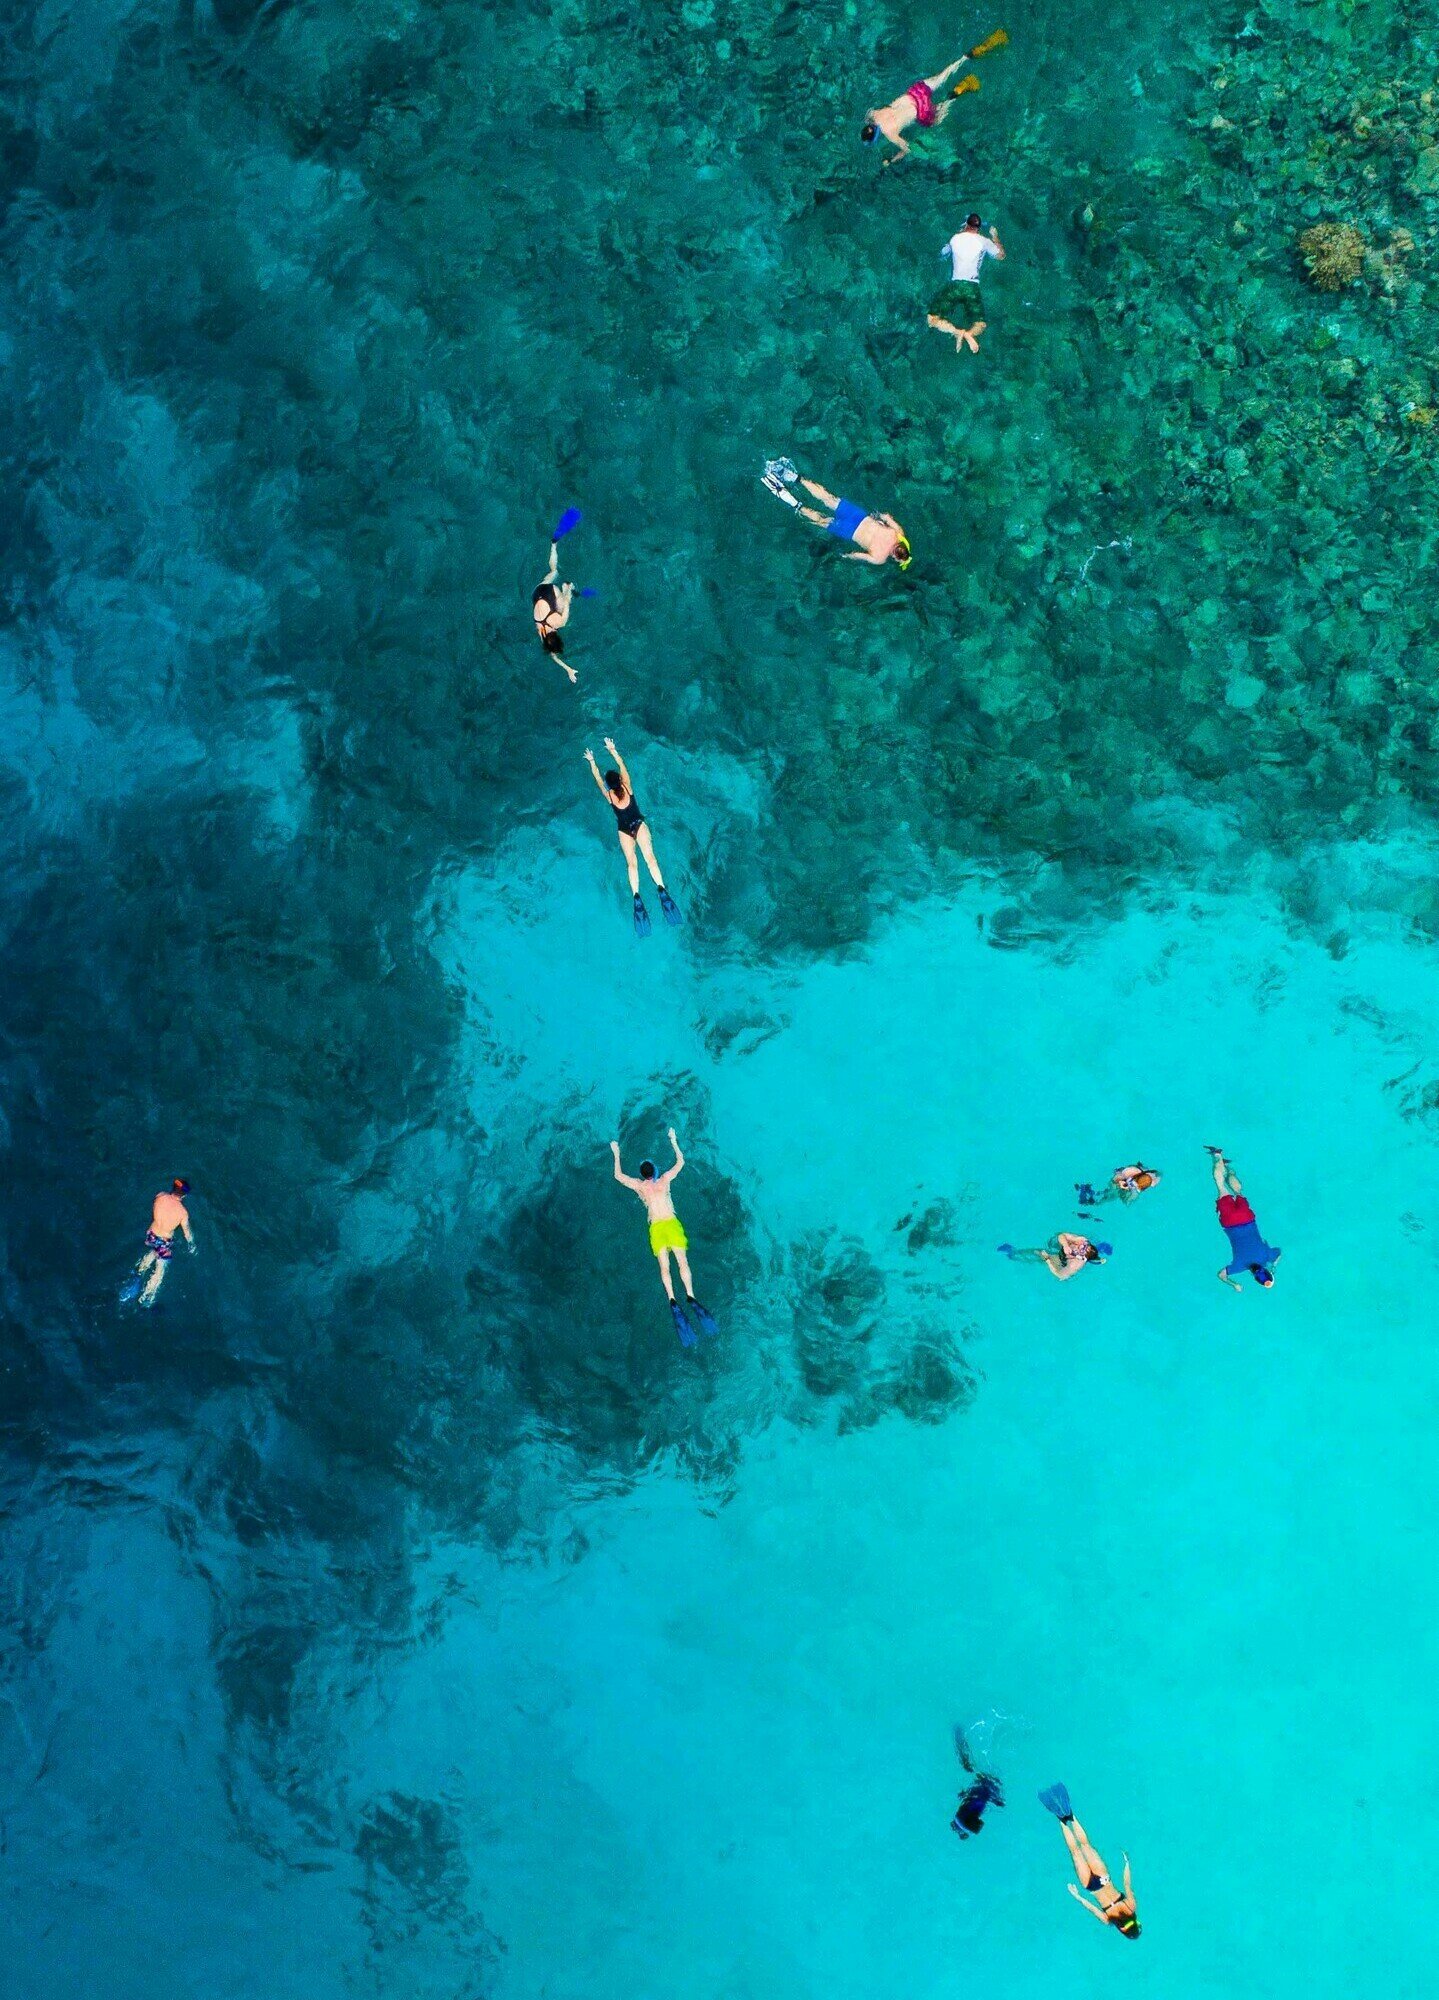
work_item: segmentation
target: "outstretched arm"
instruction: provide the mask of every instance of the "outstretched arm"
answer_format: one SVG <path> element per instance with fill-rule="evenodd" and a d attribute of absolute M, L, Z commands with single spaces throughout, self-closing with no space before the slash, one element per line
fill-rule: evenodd
<path fill-rule="evenodd" d="M 548 572 L 542 580 L 544 584 L 549 585 L 554 583 L 558 574 L 558 552 L 557 543 L 551 543 L 550 562 Z"/>
<path fill-rule="evenodd" d="M 880 566 L 888 560 L 888 556 L 865 550 L 860 550 L 846 554 L 842 559 L 866 563 L 875 566 Z"/>
<path fill-rule="evenodd" d="M 608 798 L 608 792 L 591 749 L 587 748 L 584 755 L 597 785 L 603 794 Z"/>
<path fill-rule="evenodd" d="M 1075 1884 L 1068 1884 L 1069 1892 L 1084 1909 L 1102 1923 L 1106 1921 L 1102 1912 L 1089 1902 Z"/>
<path fill-rule="evenodd" d="M 1002 262 L 1005 258 L 1005 252 L 996 227 L 992 226 L 989 232 L 990 239 L 993 247 L 990 254 Z"/>
<path fill-rule="evenodd" d="M 907 156 L 910 150 L 908 143 L 902 138 L 897 138 L 890 141 L 897 149 L 894 154 L 887 158 L 881 163 L 883 167 L 888 167 L 898 163 Z"/>
<path fill-rule="evenodd" d="M 1131 1872 L 1129 1858 L 1126 1853 L 1124 1857 L 1123 1883 L 1125 1896 L 1132 1902 L 1133 1898 Z"/>
<path fill-rule="evenodd" d="M 621 1184 L 633 1190 L 639 1191 L 640 1183 L 635 1179 L 625 1174 L 622 1169 L 619 1142 L 611 1141 L 611 1149 L 614 1161 L 614 1178 Z"/>
<path fill-rule="evenodd" d="M 674 1153 L 674 1164 L 666 1178 L 671 1179 L 683 1169 L 685 1161 L 678 1142 L 675 1129 L 671 1127 L 668 1134 L 671 1141 Z"/>
<path fill-rule="evenodd" d="M 605 738 L 605 746 L 614 758 L 616 765 L 625 788 L 632 793 L 633 789 L 627 767 L 615 744 L 613 739 Z"/>
<path fill-rule="evenodd" d="M 1216 1275 L 1222 1283 L 1238 1292 L 1243 1290 L 1238 1281 L 1230 1279 L 1226 1267 L 1219 1269 Z"/>

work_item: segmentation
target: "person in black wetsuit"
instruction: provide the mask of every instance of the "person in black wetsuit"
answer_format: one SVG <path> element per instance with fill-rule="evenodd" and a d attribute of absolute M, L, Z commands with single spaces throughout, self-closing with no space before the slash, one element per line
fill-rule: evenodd
<path fill-rule="evenodd" d="M 616 767 L 601 774 L 591 749 L 583 753 L 598 786 L 615 814 L 619 839 L 626 864 L 634 902 L 634 925 L 637 936 L 648 936 L 651 924 L 639 887 L 638 854 L 642 854 L 657 890 L 663 914 L 670 925 L 678 925 L 683 919 L 665 885 L 654 850 L 650 829 L 635 798 L 628 770 L 612 739 L 605 739 L 605 747 L 614 758 Z"/>
<path fill-rule="evenodd" d="M 963 1840 L 982 1831 L 984 1810 L 991 1804 L 1003 1806 L 1004 1800 L 999 1781 L 990 1774 L 978 1773 L 959 1799 L 957 1809 L 951 1821 L 952 1830 Z"/>

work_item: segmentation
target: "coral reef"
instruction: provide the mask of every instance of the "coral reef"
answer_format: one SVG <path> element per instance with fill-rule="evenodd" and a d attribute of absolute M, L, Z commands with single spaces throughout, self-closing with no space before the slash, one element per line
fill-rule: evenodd
<path fill-rule="evenodd" d="M 1298 246 L 1310 276 L 1319 289 L 1330 291 L 1339 290 L 1355 282 L 1364 269 L 1366 244 L 1359 230 L 1350 225 L 1326 221 L 1313 225 L 1299 236 Z"/>

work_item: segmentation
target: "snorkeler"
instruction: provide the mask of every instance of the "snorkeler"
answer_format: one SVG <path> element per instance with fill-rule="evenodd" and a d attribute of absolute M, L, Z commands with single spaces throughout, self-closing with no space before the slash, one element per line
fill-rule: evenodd
<path fill-rule="evenodd" d="M 1273 1267 L 1283 1252 L 1264 1243 L 1251 1206 L 1242 1191 L 1242 1184 L 1219 1148 L 1206 1147 L 1212 1158 L 1213 1175 L 1217 1194 L 1216 1211 L 1230 1242 L 1231 1261 L 1217 1273 L 1219 1280 L 1237 1291 L 1242 1290 L 1238 1274 L 1248 1271 L 1262 1288 L 1267 1289 L 1274 1283 Z"/>
<path fill-rule="evenodd" d="M 939 254 L 950 258 L 952 277 L 928 305 L 927 325 L 955 336 L 957 353 L 966 347 L 978 354 L 978 341 L 987 324 L 979 283 L 979 273 L 985 259 L 991 257 L 1004 261 L 1005 251 L 993 225 L 985 236 L 980 215 L 971 212 L 962 231 L 953 234 Z M 964 319 L 959 325 L 949 315 Z"/>
<path fill-rule="evenodd" d="M 551 547 L 549 568 L 545 577 L 533 592 L 532 607 L 537 635 L 545 651 L 556 659 L 573 684 L 577 682 L 577 673 L 563 657 L 564 640 L 561 635 L 569 620 L 575 587 L 572 581 L 557 585 L 558 571 L 558 542 L 580 522 L 578 510 L 568 509 L 556 528 Z"/>
<path fill-rule="evenodd" d="M 686 1234 L 675 1212 L 670 1190 L 673 1180 L 685 1165 L 674 1127 L 668 1133 L 674 1152 L 674 1165 L 661 1176 L 650 1159 L 641 1162 L 639 1179 L 626 1175 L 622 1169 L 619 1141 L 611 1141 L 615 1179 L 640 1197 L 649 1217 L 649 1238 L 681 1343 L 686 1346 L 696 1345 L 696 1337 L 683 1308 L 676 1299 L 670 1268 L 670 1256 L 675 1257 L 685 1291 L 686 1303 L 703 1333 L 716 1335 L 718 1326 L 706 1308 L 694 1297 L 688 1259 Z"/>
<path fill-rule="evenodd" d="M 1139 1198 L 1141 1194 L 1158 1185 L 1162 1177 L 1158 1172 L 1137 1163 L 1116 1170 L 1102 1191 L 1097 1193 L 1091 1183 L 1075 1184 L 1081 1207 L 1090 1207 L 1117 1197 L 1127 1205 Z"/>
<path fill-rule="evenodd" d="M 124 1304 L 137 1300 L 142 1307 L 151 1305 L 160 1288 L 173 1253 L 173 1238 L 177 1232 L 183 1236 L 192 1255 L 196 1248 L 188 1211 L 183 1198 L 191 1189 L 186 1179 L 173 1178 L 170 1190 L 158 1192 L 154 1197 L 151 1222 L 144 1240 L 144 1251 L 119 1296 Z"/>
<path fill-rule="evenodd" d="M 1043 1262 L 1059 1281 L 1070 1279 L 1090 1264 L 1103 1264 L 1113 1254 L 1111 1245 L 1107 1242 L 1093 1243 L 1085 1235 L 1069 1232 L 1059 1232 L 1048 1247 L 1023 1249 L 1007 1244 L 998 1245 L 999 1251 L 1011 1259 Z"/>
<path fill-rule="evenodd" d="M 892 557 L 903 571 L 908 568 L 912 559 L 911 546 L 901 526 L 890 513 L 873 514 L 857 504 L 833 495 L 818 483 L 800 476 L 788 459 L 768 460 L 762 482 L 769 491 L 804 518 L 825 528 L 839 539 L 855 541 L 858 550 L 846 553 L 845 558 L 880 566 Z M 830 511 L 823 515 L 799 502 L 789 488 L 797 481 Z"/>
<path fill-rule="evenodd" d="M 1003 1807 L 1004 1803 L 1002 1789 L 997 1778 L 989 1774 L 979 1773 L 961 1796 L 950 1824 L 953 1831 L 963 1840 L 982 1831 L 984 1810 L 991 1804 Z"/>
<path fill-rule="evenodd" d="M 1038 1794 L 1041 1804 L 1057 1817 L 1081 1887 L 1069 1886 L 1070 1892 L 1089 1912 L 1130 1940 L 1137 1939 L 1141 1933 L 1133 1891 L 1128 1855 L 1124 1855 L 1123 1894 L 1113 1886 L 1104 1863 L 1073 1813 L 1067 1790 L 1062 1784 L 1055 1784 Z M 1087 1902 L 1085 1892 L 1093 1893 L 1096 1903 Z"/>
<path fill-rule="evenodd" d="M 881 135 L 898 150 L 881 164 L 887 167 L 904 158 L 912 150 L 901 134 L 916 122 L 922 127 L 930 128 L 942 123 L 953 106 L 950 100 L 935 104 L 934 96 L 964 64 L 1007 44 L 1008 37 L 1004 30 L 999 30 L 934 76 L 916 81 L 899 97 L 883 108 L 868 110 L 860 135 L 862 143 L 873 144 Z M 951 98 L 980 89 L 978 77 L 966 77 L 952 91 Z"/>
<path fill-rule="evenodd" d="M 601 773 L 590 749 L 583 753 L 597 783 L 616 816 L 618 836 L 627 867 L 632 896 L 635 934 L 642 939 L 650 934 L 651 922 L 639 888 L 637 852 L 642 853 L 656 887 L 665 921 L 675 927 L 684 921 L 663 881 L 648 825 L 634 795 L 629 773 L 612 739 L 605 739 L 605 745 L 618 767 Z"/>

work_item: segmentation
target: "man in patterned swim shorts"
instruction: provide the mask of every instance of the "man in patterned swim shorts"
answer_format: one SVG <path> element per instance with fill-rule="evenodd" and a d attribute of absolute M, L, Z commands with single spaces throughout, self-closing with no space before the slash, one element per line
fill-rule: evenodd
<path fill-rule="evenodd" d="M 869 110 L 860 136 L 864 143 L 874 143 L 881 135 L 898 149 L 882 163 L 887 166 L 905 157 L 911 149 L 901 135 L 912 123 L 930 128 L 942 122 L 952 108 L 952 99 L 936 104 L 934 95 L 970 57 L 961 56 L 936 75 L 915 82 L 899 97 L 883 108 Z M 954 95 L 979 88 L 979 78 L 969 76 L 956 88 Z"/>

